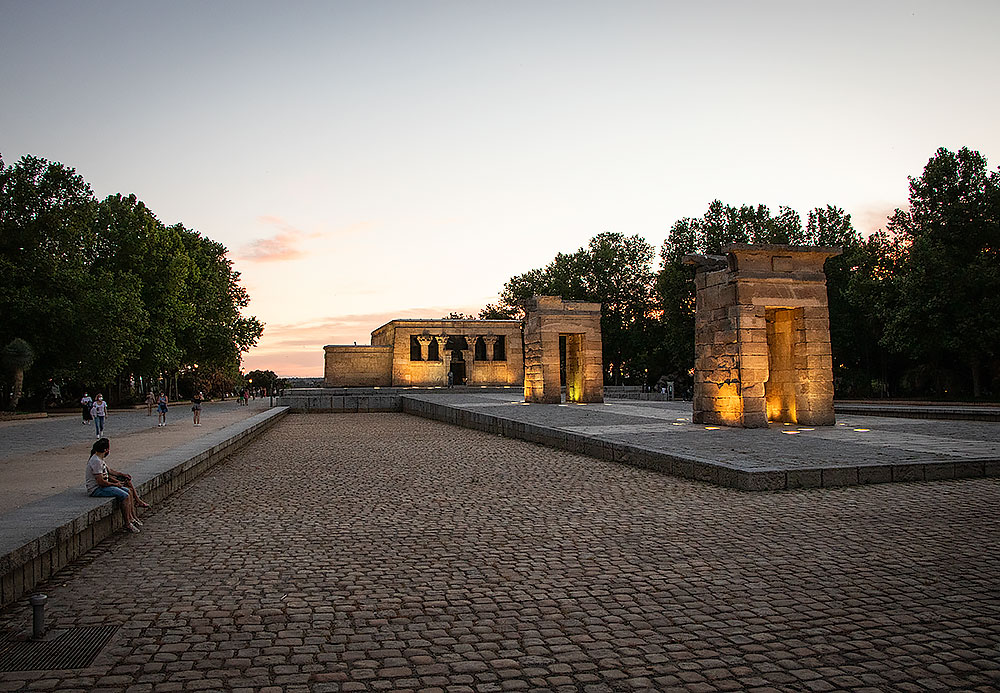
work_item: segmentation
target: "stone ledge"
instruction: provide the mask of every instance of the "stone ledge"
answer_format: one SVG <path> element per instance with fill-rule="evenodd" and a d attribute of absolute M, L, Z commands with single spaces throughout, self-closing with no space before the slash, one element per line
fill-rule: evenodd
<path fill-rule="evenodd" d="M 896 404 L 839 403 L 835 401 L 834 406 L 836 414 L 848 414 L 868 416 L 946 420 L 987 421 L 1000 422 L 1000 407 L 992 406 L 968 405 L 930 405 L 918 404 L 914 405 Z"/>
<path fill-rule="evenodd" d="M 122 515 L 113 499 L 88 497 L 81 488 L 74 488 L 29 504 L 0 516 L 3 528 L 0 532 L 0 606 L 6 606 L 124 526 Z M 289 412 L 289 407 L 277 407 L 139 462 L 132 470 L 133 482 L 140 494 L 153 503 L 158 503 L 261 434 Z"/>
<path fill-rule="evenodd" d="M 815 488 L 829 488 L 880 483 L 934 480 L 970 477 L 1000 476 L 1000 462 L 989 460 L 976 460 L 936 463 L 853 465 L 833 465 L 788 469 L 764 468 L 748 469 L 704 458 L 667 452 L 660 450 L 524 422 L 405 395 L 401 397 L 401 411 L 410 414 L 588 456 L 743 491 L 773 491 Z"/>

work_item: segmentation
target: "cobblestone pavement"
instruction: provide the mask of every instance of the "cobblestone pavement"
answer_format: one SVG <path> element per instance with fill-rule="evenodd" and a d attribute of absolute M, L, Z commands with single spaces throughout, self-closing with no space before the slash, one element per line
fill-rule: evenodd
<path fill-rule="evenodd" d="M 458 693 L 500 691 L 876 691 L 995 690 L 1000 676 L 1000 480 L 978 479 L 750 494 L 687 481 L 400 414 L 293 415 L 148 515 L 142 533 L 110 539 L 40 589 L 49 595 L 49 618 L 53 629 L 109 623 L 122 626 L 91 668 L 77 671 L 0 673 L 0 690 L 101 691 L 414 691 Z M 20 605 L 0 613 L 0 630 L 29 626 L 30 610 Z"/>

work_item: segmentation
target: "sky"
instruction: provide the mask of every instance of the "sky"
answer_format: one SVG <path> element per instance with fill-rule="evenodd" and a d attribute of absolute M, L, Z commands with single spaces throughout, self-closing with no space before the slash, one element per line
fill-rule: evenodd
<path fill-rule="evenodd" d="M 9 165 L 28 153 L 74 167 L 99 196 L 134 193 L 166 224 L 180 223 L 224 244 L 252 299 L 247 312 L 267 324 L 260 344 L 244 356 L 243 369 L 270 369 L 282 376 L 322 377 L 324 344 L 369 344 L 371 331 L 393 318 L 442 318 L 453 310 L 473 314 L 496 298 L 508 278 L 548 263 L 559 252 L 572 252 L 603 231 L 641 235 L 659 249 L 677 219 L 701 216 L 714 198 L 729 204 L 787 205 L 801 214 L 830 203 L 845 208 L 862 234 L 883 228 L 891 210 L 907 205 L 908 176 L 918 176 L 938 147 L 976 149 L 995 167 L 1000 163 L 999 1 L 744 2 L 340 0 L 273 3 L 248 0 L 200 2 L 0 0 L 0 153 Z"/>

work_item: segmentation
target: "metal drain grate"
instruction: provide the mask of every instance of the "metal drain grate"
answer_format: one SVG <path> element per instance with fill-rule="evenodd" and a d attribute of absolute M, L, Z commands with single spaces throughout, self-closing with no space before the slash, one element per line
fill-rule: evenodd
<path fill-rule="evenodd" d="M 0 642 L 0 672 L 47 670 L 76 669 L 88 667 L 115 632 L 119 626 L 97 626 L 76 628 L 60 631 L 53 631 L 45 640 L 12 640 Z"/>

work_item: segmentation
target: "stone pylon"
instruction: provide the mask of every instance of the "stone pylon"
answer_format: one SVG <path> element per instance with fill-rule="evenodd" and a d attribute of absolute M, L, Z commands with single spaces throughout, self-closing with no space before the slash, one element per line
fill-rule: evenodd
<path fill-rule="evenodd" d="M 561 403 L 560 352 L 560 339 L 565 337 L 567 402 L 603 402 L 603 370 L 601 330 L 600 326 L 601 304 L 565 300 L 552 296 L 535 296 L 526 308 L 524 335 L 525 362 L 524 393 L 526 402 Z"/>
<path fill-rule="evenodd" d="M 814 425 L 831 425 L 835 422 L 833 404 L 833 378 L 826 280 L 823 265 L 827 258 L 840 254 L 840 248 L 803 246 L 733 244 L 723 248 L 724 256 L 688 255 L 684 261 L 696 265 L 696 329 L 693 422 L 742 427 L 766 427 L 769 421 Z"/>

